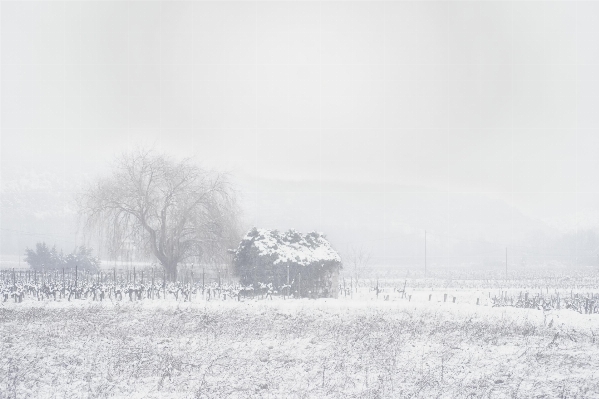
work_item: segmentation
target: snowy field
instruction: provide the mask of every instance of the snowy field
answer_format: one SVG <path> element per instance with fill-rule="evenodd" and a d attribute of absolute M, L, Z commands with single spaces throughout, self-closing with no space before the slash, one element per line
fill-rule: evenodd
<path fill-rule="evenodd" d="M 395 295 L 386 300 L 364 289 L 352 298 L 310 300 L 306 299 L 248 299 L 240 302 L 196 299 L 191 302 L 155 300 L 113 302 L 26 300 L 22 303 L 7 302 L 0 304 L 0 398 L 91 398 L 95 397 L 150 398 L 389 398 L 411 397 L 432 398 L 599 398 L 599 314 L 583 314 L 567 309 L 547 311 L 473 304 L 468 301 L 443 302 L 441 292 L 429 301 L 425 291 L 414 292 L 411 302 Z"/>

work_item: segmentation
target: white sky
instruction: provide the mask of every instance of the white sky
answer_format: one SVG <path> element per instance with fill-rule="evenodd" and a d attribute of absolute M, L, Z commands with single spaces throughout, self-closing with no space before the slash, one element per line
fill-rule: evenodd
<path fill-rule="evenodd" d="M 567 219 L 569 225 L 577 224 L 584 215 L 599 211 L 597 176 L 599 156 L 599 2 L 556 1 L 442 2 L 103 2 L 1 2 L 1 171 L 5 178 L 24 168 L 53 171 L 68 178 L 73 172 L 97 172 L 117 152 L 140 143 L 150 143 L 178 155 L 196 155 L 207 165 L 228 169 L 245 178 L 270 178 L 285 180 L 345 181 L 354 183 L 385 182 L 401 186 L 422 186 L 450 197 L 465 192 L 485 193 L 538 218 Z"/>

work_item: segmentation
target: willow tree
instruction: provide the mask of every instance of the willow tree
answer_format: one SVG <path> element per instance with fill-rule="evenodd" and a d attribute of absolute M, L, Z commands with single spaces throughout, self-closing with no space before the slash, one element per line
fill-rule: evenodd
<path fill-rule="evenodd" d="M 146 253 L 153 255 L 165 269 L 169 279 L 176 280 L 178 265 L 186 260 L 224 256 L 232 238 L 236 234 L 237 216 L 234 192 L 225 174 L 200 168 L 190 159 L 177 160 L 150 150 L 138 150 L 133 152 L 124 153 L 116 159 L 110 174 L 93 182 L 79 197 L 79 210 L 87 230 L 92 230 L 104 238 L 111 253 L 115 254 L 122 250 L 125 242 L 132 243 Z"/>

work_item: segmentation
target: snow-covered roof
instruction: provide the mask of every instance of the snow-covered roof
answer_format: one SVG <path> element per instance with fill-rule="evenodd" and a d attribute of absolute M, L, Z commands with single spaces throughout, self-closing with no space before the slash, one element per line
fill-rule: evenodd
<path fill-rule="evenodd" d="M 302 234 L 292 229 L 286 232 L 281 233 L 277 230 L 259 229 L 254 228 L 247 233 L 236 252 L 237 253 L 249 246 L 254 247 L 257 251 L 259 256 L 273 256 L 273 263 L 276 264 L 290 262 L 305 266 L 319 262 L 331 261 L 341 263 L 341 258 L 326 239 L 323 233 L 315 232 Z"/>

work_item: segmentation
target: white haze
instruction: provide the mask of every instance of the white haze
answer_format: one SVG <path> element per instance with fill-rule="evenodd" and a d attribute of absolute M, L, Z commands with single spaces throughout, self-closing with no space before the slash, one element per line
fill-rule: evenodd
<path fill-rule="evenodd" d="M 231 171 L 241 191 L 247 226 L 277 229 L 320 230 L 342 251 L 351 246 L 363 246 L 373 252 L 379 264 L 422 264 L 424 231 L 428 231 L 428 255 L 435 266 L 503 262 L 507 246 L 511 262 L 596 265 L 599 260 L 599 190 L 596 177 L 599 166 L 599 3 L 570 1 L 408 2 L 123 2 L 0 2 L 1 7 L 1 104 L 0 167 L 2 186 L 0 253 L 14 256 L 41 239 L 69 250 L 82 239 L 76 228 L 71 198 L 85 179 L 105 171 L 113 155 L 144 143 L 177 156 L 195 156 L 206 166 Z"/>

